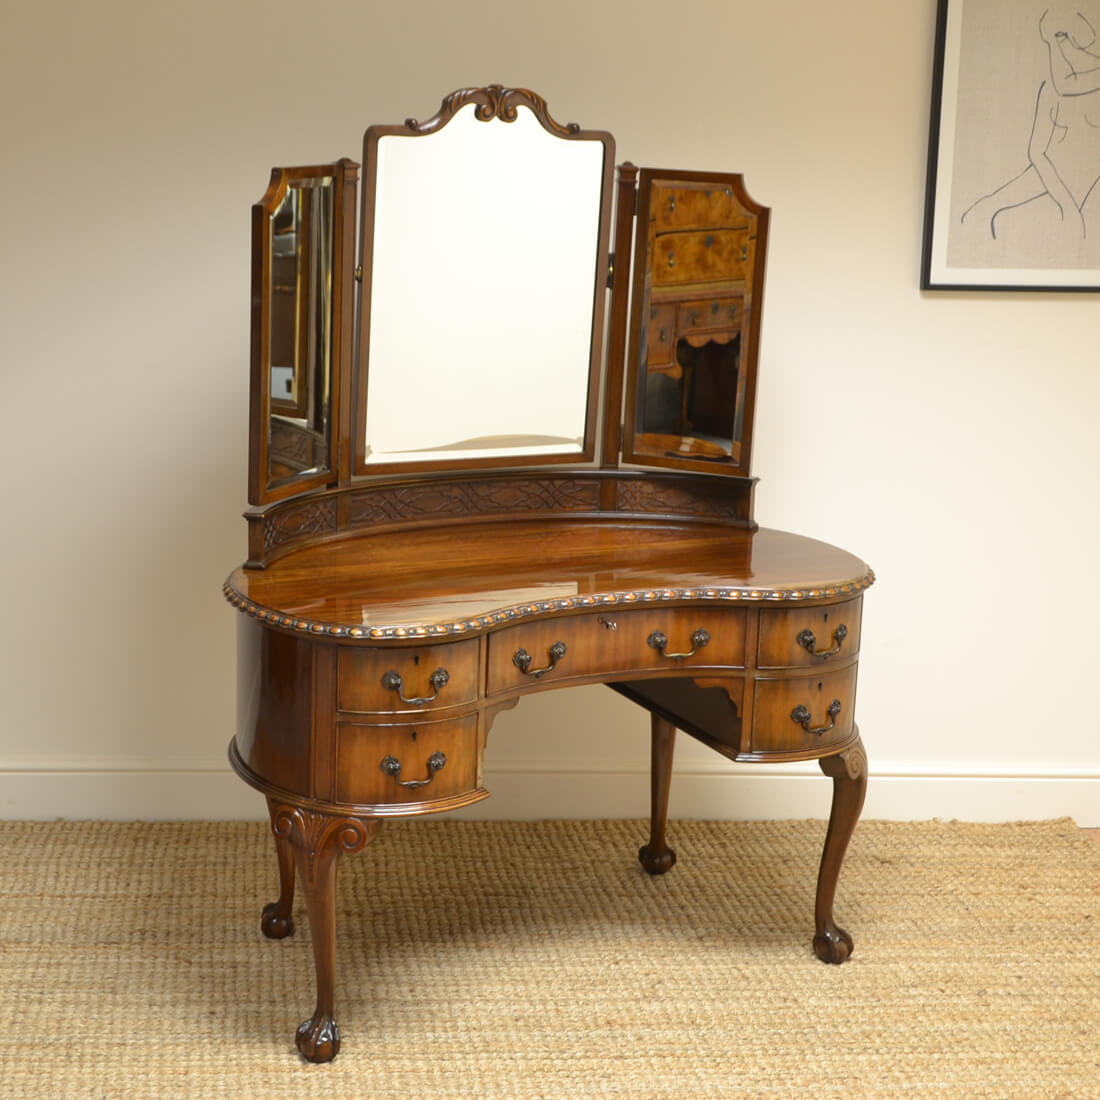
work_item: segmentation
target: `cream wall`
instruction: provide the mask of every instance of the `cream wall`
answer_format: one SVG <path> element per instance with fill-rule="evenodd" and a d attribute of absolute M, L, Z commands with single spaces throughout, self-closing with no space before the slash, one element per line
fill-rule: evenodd
<path fill-rule="evenodd" d="M 1100 464 L 1100 371 L 1095 352 L 1097 305 L 1092 295 L 924 294 L 917 289 L 935 0 L 762 3 L 702 0 L 679 10 L 653 0 L 474 9 L 444 2 L 295 4 L 199 0 L 183 6 L 119 0 L 109 5 L 25 4 L 7 14 L 0 49 L 3 176 L 0 342 L 5 392 L 15 397 L 4 434 L 3 651 L 0 657 L 0 816 L 140 817 L 259 816 L 262 800 L 229 775 L 223 759 L 233 717 L 235 616 L 218 590 L 245 550 L 249 207 L 264 190 L 270 165 L 356 157 L 365 124 L 432 114 L 442 94 L 463 84 L 518 83 L 546 94 L 555 117 L 614 131 L 620 158 L 657 166 L 744 171 L 752 195 L 774 208 L 754 461 L 759 521 L 844 544 L 872 563 L 881 578 L 866 600 L 859 715 L 874 774 L 867 813 L 887 817 L 1017 818 L 1067 814 L 1100 826 L 1095 678 L 1097 506 L 1092 479 Z M 530 698 L 498 720 L 491 739 L 483 813 L 510 816 L 643 814 L 646 810 L 647 717 L 602 688 Z M 738 769 L 686 742 L 680 749 L 672 813 L 717 816 L 810 816 L 826 812 L 828 784 L 810 767 Z"/>

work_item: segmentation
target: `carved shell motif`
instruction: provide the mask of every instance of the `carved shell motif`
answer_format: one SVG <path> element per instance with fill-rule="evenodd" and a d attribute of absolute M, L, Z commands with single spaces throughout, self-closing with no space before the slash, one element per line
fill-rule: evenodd
<path fill-rule="evenodd" d="M 275 836 L 287 838 L 305 856 L 304 877 L 311 885 L 315 878 L 319 859 L 326 859 L 336 851 L 355 852 L 365 846 L 377 828 L 377 821 L 345 817 L 333 817 L 290 804 L 276 804 L 271 807 L 271 827 Z"/>

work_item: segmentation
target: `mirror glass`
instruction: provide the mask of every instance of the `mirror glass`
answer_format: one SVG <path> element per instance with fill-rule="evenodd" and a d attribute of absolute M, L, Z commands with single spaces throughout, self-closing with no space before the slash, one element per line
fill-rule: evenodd
<path fill-rule="evenodd" d="M 268 430 L 268 487 L 275 487 L 303 474 L 323 472 L 328 466 L 332 355 L 333 229 L 333 183 L 331 175 L 289 180 L 285 195 L 269 217 L 270 297 L 268 356 L 270 411 Z"/>
<path fill-rule="evenodd" d="M 644 178 L 639 214 L 639 245 L 644 241 L 645 253 L 635 286 L 633 448 L 636 456 L 681 457 L 701 462 L 740 464 L 745 415 L 753 293 L 758 217 L 741 202 L 734 181 Z"/>
<path fill-rule="evenodd" d="M 510 456 L 583 455 L 589 404 L 589 374 L 595 331 L 603 312 L 597 306 L 603 180 L 609 143 L 597 139 L 563 140 L 547 131 L 529 108 L 520 107 L 514 121 L 479 121 L 470 103 L 434 133 L 385 133 L 377 139 L 373 206 L 364 219 L 369 228 L 364 297 L 369 309 L 369 331 L 361 344 L 360 369 L 366 368 L 365 465 L 487 458 L 497 462 Z"/>

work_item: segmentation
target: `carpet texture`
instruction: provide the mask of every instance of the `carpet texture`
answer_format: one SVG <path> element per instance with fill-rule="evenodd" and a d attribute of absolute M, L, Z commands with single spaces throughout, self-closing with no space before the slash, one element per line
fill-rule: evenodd
<path fill-rule="evenodd" d="M 426 820 L 387 824 L 364 852 L 342 858 L 339 877 L 337 1014 L 344 1049 L 330 1066 L 303 1063 L 293 1047 L 294 1026 L 312 1013 L 314 990 L 308 924 L 298 893 L 293 938 L 267 942 L 257 927 L 262 904 L 277 894 L 274 852 L 266 827 L 251 823 L 0 823 L 0 1098 L 412 1098 L 662 1098 L 790 1096 L 1100 1097 L 1100 849 L 1066 821 L 1001 825 L 862 822 L 840 880 L 836 917 L 855 936 L 855 957 L 841 968 L 820 964 L 811 953 L 813 895 L 823 822 L 673 822 L 668 835 L 680 862 L 662 879 L 645 876 L 633 855 L 647 832 L 639 822 L 482 823 Z"/>

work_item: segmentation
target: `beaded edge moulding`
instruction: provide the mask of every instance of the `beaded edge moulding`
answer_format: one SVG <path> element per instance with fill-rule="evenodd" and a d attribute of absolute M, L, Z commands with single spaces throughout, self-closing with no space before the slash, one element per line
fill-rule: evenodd
<path fill-rule="evenodd" d="M 332 624 L 280 614 L 255 603 L 237 591 L 229 577 L 223 585 L 224 598 L 240 611 L 270 625 L 305 634 L 368 640 L 385 640 L 460 635 L 483 630 L 502 624 L 536 617 L 545 613 L 617 604 L 645 604 L 664 601 L 713 601 L 786 602 L 826 599 L 845 594 L 855 595 L 871 586 L 875 580 L 874 572 L 868 569 L 864 575 L 854 580 L 816 587 L 791 589 L 752 589 L 721 587 L 652 589 L 560 598 L 523 604 L 460 620 L 427 626 L 400 624 L 372 627 Z"/>

